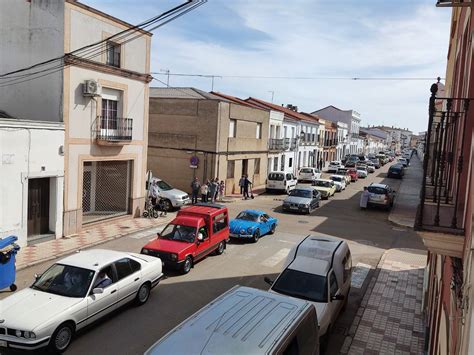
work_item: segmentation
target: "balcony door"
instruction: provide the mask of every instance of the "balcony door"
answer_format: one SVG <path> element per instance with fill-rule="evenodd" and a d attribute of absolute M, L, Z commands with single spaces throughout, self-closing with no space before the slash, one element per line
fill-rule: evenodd
<path fill-rule="evenodd" d="M 119 118 L 121 115 L 121 91 L 105 88 L 103 88 L 102 96 L 101 109 L 100 135 L 103 137 L 108 138 L 118 137 L 120 135 L 119 128 Z"/>

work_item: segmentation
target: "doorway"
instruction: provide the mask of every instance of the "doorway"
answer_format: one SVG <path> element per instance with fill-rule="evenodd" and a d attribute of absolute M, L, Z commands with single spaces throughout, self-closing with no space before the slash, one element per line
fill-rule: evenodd
<path fill-rule="evenodd" d="M 248 159 L 243 159 L 242 162 L 242 175 L 248 175 Z"/>
<path fill-rule="evenodd" d="M 47 178 L 28 179 L 28 209 L 27 213 L 28 217 L 27 222 L 27 238 L 50 233 L 49 226 L 50 193 L 50 179 Z"/>

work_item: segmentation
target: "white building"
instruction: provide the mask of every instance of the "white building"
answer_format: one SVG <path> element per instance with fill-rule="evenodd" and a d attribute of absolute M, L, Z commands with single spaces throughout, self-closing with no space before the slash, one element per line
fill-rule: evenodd
<path fill-rule="evenodd" d="M 150 54 L 151 34 L 141 30 L 110 39 L 114 34 L 133 28 L 130 24 L 74 0 L 55 1 L 33 0 L 29 1 L 3 0 L 0 16 L 0 51 L 9 55 L 0 55 L 0 67 L 3 72 L 11 71 L 53 58 L 63 56 L 85 46 L 105 40 L 95 55 L 66 55 L 63 60 L 67 66 L 63 69 L 31 81 L 0 87 L 0 107 L 14 116 L 31 120 L 46 119 L 55 122 L 63 122 L 65 128 L 64 151 L 65 168 L 64 189 L 64 235 L 76 234 L 87 224 L 114 217 L 138 216 L 145 200 L 145 182 L 147 155 L 147 133 L 150 72 Z M 138 34 L 136 39 L 125 42 Z"/>
<path fill-rule="evenodd" d="M 339 161 L 343 160 L 348 151 L 349 133 L 348 125 L 344 122 L 338 121 L 337 124 L 337 137 L 336 156 L 336 160 L 340 160 Z"/>
<path fill-rule="evenodd" d="M 0 179 L 0 238 L 11 235 L 16 235 L 19 239 L 19 244 L 22 246 L 48 239 L 60 238 L 62 236 L 63 206 L 64 166 L 63 146 L 64 142 L 64 125 L 60 122 L 46 122 L 38 120 L 32 121 L 12 118 L 0 111 L 0 154 L 1 158 Z"/>

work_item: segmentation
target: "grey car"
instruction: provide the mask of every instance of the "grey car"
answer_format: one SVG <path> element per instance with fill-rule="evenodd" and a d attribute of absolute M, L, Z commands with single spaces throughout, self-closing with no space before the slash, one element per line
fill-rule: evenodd
<path fill-rule="evenodd" d="M 290 192 L 288 197 L 283 201 L 282 207 L 284 211 L 291 211 L 310 214 L 312 211 L 320 206 L 321 195 L 320 192 L 310 187 L 297 187 Z"/>

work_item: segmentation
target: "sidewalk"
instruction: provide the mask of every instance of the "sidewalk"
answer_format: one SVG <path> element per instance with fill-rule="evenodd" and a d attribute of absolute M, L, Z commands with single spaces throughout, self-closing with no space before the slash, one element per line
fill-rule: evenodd
<path fill-rule="evenodd" d="M 423 354 L 424 342 L 424 326 L 421 305 L 422 300 L 424 267 L 426 263 L 426 253 L 418 250 L 402 249 L 389 249 L 385 253 L 378 265 L 379 272 L 378 276 L 373 278 L 344 343 L 341 353 L 354 354 Z"/>
<path fill-rule="evenodd" d="M 389 216 L 389 220 L 394 223 L 402 226 L 414 228 L 414 226 L 417 208 L 419 203 L 423 172 L 422 162 L 415 154 L 410 161 L 410 166 L 407 168 L 399 189 L 397 192 L 393 208 Z"/>
<path fill-rule="evenodd" d="M 64 255 L 72 253 L 78 250 L 90 247 L 137 232 L 151 230 L 159 226 L 167 223 L 173 219 L 176 213 L 168 213 L 166 217 L 152 218 L 140 218 L 128 219 L 112 222 L 105 221 L 102 224 L 87 228 L 76 235 L 72 237 L 65 237 L 21 248 L 17 256 L 16 263 L 17 271 Z"/>

